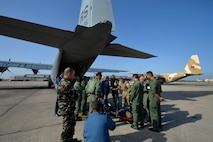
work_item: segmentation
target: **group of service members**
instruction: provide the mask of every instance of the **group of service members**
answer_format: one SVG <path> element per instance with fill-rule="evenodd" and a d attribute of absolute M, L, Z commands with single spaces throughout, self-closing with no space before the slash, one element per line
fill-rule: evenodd
<path fill-rule="evenodd" d="M 148 118 L 148 122 L 149 120 L 153 126 L 153 127 L 148 130 L 159 132 L 162 128 L 161 123 L 161 117 L 160 102 L 164 100 L 162 96 L 162 91 L 160 82 L 154 78 L 152 71 L 148 71 L 145 76 L 143 75 L 139 76 L 138 74 L 133 74 L 132 79 L 133 83 L 131 86 L 129 81 L 125 81 L 122 77 L 120 80 L 116 79 L 115 75 L 112 75 L 111 81 L 108 76 L 105 78 L 107 79 L 101 82 L 102 77 L 102 73 L 97 73 L 95 78 L 90 79 L 85 88 L 85 94 L 82 96 L 88 96 L 89 102 L 90 102 L 89 113 L 91 113 L 91 104 L 96 100 L 100 100 L 105 98 L 104 103 L 108 105 L 108 95 L 111 89 L 111 91 L 113 99 L 114 107 L 118 110 L 120 109 L 120 105 L 119 94 L 122 94 L 122 101 L 121 105 L 122 109 L 126 109 L 126 102 L 129 108 L 131 108 L 133 116 L 133 123 L 131 127 L 134 129 L 139 129 L 144 127 L 144 120 L 145 116 L 143 115 L 147 114 Z M 94 90 L 92 94 L 91 92 L 87 91 L 87 87 L 94 85 L 95 90 Z M 80 108 L 85 108 L 87 100 L 86 99 L 87 97 L 84 97 L 86 100 L 82 99 L 84 105 L 85 106 Z M 85 109 L 81 109 L 84 113 L 85 115 Z M 78 107 L 80 106 L 76 105 L 78 109 Z M 92 83 L 90 84 L 93 80 L 93 84 Z"/>
<path fill-rule="evenodd" d="M 122 77 L 118 83 L 114 84 L 115 80 L 115 76 L 112 76 L 111 82 L 111 86 L 116 85 L 117 85 L 116 92 L 113 93 L 112 89 L 112 94 L 114 103 L 114 105 L 118 110 L 119 108 L 119 99 L 117 99 L 116 95 L 120 93 L 121 95 L 122 93 L 122 109 L 126 109 L 126 103 L 131 108 L 133 116 L 133 124 L 130 126 L 134 129 L 138 129 L 137 130 L 144 127 L 144 123 L 145 115 L 147 115 L 147 121 L 150 121 L 153 127 L 148 130 L 159 132 L 162 128 L 161 121 L 161 117 L 160 102 L 164 100 L 162 96 L 162 91 L 160 82 L 156 79 L 154 77 L 152 72 L 150 71 L 149 71 L 145 74 L 147 75 L 143 75 L 139 76 L 138 74 L 133 74 L 132 79 L 133 83 L 131 86 L 129 81 L 125 81 Z M 115 94 L 114 98 L 113 94 Z"/>
<path fill-rule="evenodd" d="M 162 93 L 161 85 L 159 81 L 155 79 L 152 72 L 148 71 L 145 76 L 140 76 L 140 78 L 138 74 L 133 74 L 132 79 L 134 83 L 131 86 L 129 81 L 125 81 L 122 77 L 120 80 L 116 79 L 114 75 L 112 76 L 111 81 L 108 76 L 105 80 L 101 82 L 102 76 L 100 72 L 96 74 L 96 77 L 89 79 L 85 76 L 81 81 L 79 77 L 75 77 L 75 71 L 71 68 L 67 68 L 64 72 L 64 76 L 57 87 L 58 101 L 60 113 L 63 117 L 63 130 L 61 136 L 61 141 L 69 139 L 76 141 L 73 139 L 75 122 L 77 120 L 82 120 L 78 115 L 80 111 L 80 113 L 86 114 L 86 104 L 89 99 L 89 112 L 88 114 L 92 113 L 92 106 L 91 106 L 94 101 L 106 99 L 102 101 L 104 104 L 108 104 L 108 95 L 111 91 L 113 99 L 114 106 L 116 110 L 120 109 L 119 94 L 122 94 L 122 102 L 121 107 L 126 108 L 125 103 L 131 108 L 133 116 L 133 122 L 131 127 L 138 130 L 144 127 L 144 114 L 148 114 L 150 120 L 153 127 L 148 129 L 159 133 L 162 127 L 161 122 L 161 117 L 160 102 L 164 100 L 161 93 Z M 75 83 L 72 82 L 76 79 Z M 103 93 L 104 91 L 105 88 L 105 93 Z"/>

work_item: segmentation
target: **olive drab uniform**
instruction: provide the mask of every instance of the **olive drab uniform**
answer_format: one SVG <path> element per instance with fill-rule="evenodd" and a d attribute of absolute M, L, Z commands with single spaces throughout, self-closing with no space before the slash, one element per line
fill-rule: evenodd
<path fill-rule="evenodd" d="M 149 88 L 148 92 L 150 104 L 149 105 L 150 112 L 151 122 L 153 126 L 153 130 L 154 129 L 158 131 L 161 129 L 161 114 L 160 105 L 160 101 L 156 96 L 155 98 L 154 94 L 158 94 L 160 97 L 162 91 L 160 82 L 154 78 L 150 81 L 149 82 Z"/>
<path fill-rule="evenodd" d="M 101 98 L 101 82 L 100 80 L 96 78 L 93 78 L 89 80 L 88 85 L 87 83 L 85 90 L 86 88 L 86 93 L 88 94 L 89 98 L 89 103 L 90 101 L 89 108 L 89 113 L 93 112 L 92 111 L 92 102 L 93 102 Z M 94 88 L 94 89 L 90 89 L 93 90 L 92 92 L 88 91 L 90 90 L 89 88 Z"/>
<path fill-rule="evenodd" d="M 149 84 L 148 80 L 142 83 L 143 87 L 144 85 L 143 93 L 144 91 L 143 98 L 143 107 L 145 111 L 144 115 L 145 113 L 146 115 L 144 116 L 147 116 L 148 121 L 150 116 L 149 109 L 149 100 L 148 96 Z"/>
<path fill-rule="evenodd" d="M 130 97 L 131 87 L 129 82 L 125 81 L 126 82 L 119 82 L 119 86 L 121 91 L 122 89 L 121 93 L 122 91 L 122 108 L 126 108 L 125 107 L 126 100 L 129 107 L 130 105 Z"/>
<path fill-rule="evenodd" d="M 82 93 L 82 97 L 81 106 L 80 110 L 84 113 L 82 114 L 85 114 L 86 110 L 87 96 L 85 88 L 86 86 L 86 82 L 84 79 L 81 83 Z"/>
<path fill-rule="evenodd" d="M 82 96 L 81 95 L 82 93 L 81 82 L 77 81 L 74 83 L 74 88 L 77 92 L 78 97 L 75 103 L 75 112 L 74 110 L 75 116 L 79 116 L 78 115 L 80 108 Z"/>
<path fill-rule="evenodd" d="M 75 102 L 77 99 L 77 95 L 75 90 L 74 89 L 73 83 L 71 81 L 64 78 L 60 81 L 60 82 L 57 88 L 58 99 L 59 107 L 61 114 L 63 117 L 63 129 L 61 135 L 61 142 L 73 141 L 74 130 L 75 130 L 74 128 L 76 124 L 75 119 L 74 113 L 75 107 Z"/>
<path fill-rule="evenodd" d="M 130 99 L 132 103 L 133 120 L 133 126 L 137 128 L 138 128 L 138 123 L 139 121 L 142 128 L 144 125 L 143 109 L 143 87 L 140 82 L 141 81 L 135 81 L 132 86 L 131 88 L 131 92 Z"/>

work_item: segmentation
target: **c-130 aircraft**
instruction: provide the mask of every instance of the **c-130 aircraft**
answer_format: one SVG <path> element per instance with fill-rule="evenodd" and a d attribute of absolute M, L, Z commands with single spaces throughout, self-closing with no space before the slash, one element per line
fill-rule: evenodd
<path fill-rule="evenodd" d="M 162 84 L 164 83 L 168 83 L 172 82 L 177 81 L 184 78 L 189 76 L 200 75 L 202 74 L 202 71 L 200 63 L 199 56 L 197 55 L 192 55 L 190 58 L 183 71 L 174 73 L 168 74 L 157 75 L 156 78 L 159 79 Z"/>
<path fill-rule="evenodd" d="M 41 44 L 50 46 L 58 48 L 58 53 L 53 64 L 51 68 L 51 79 L 49 84 L 54 83 L 56 78 L 65 67 L 71 67 L 75 69 L 78 76 L 82 77 L 88 70 L 97 57 L 98 55 L 119 56 L 123 57 L 142 58 L 148 58 L 155 57 L 153 55 L 132 49 L 127 47 L 120 44 L 114 44 L 110 43 L 117 37 L 111 35 L 111 31 L 115 30 L 115 23 L 113 15 L 111 0 L 82 0 L 79 19 L 78 25 L 76 27 L 74 32 L 55 28 L 33 23 L 3 16 L 0 16 L 0 34 L 6 36 L 19 39 Z M 16 67 L 11 65 L 8 60 L 8 67 Z M 31 68 L 32 70 L 37 72 L 38 69 Z M 5 71 L 6 68 L 4 66 L 0 66 Z M 39 64 L 41 69 L 42 69 L 42 64 Z"/>

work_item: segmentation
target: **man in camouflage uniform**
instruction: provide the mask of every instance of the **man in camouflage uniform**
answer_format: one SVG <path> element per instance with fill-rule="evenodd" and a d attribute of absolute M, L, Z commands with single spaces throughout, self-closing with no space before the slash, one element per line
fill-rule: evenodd
<path fill-rule="evenodd" d="M 138 125 L 139 121 L 142 129 L 144 126 L 143 108 L 143 87 L 140 82 L 139 80 L 139 76 L 137 74 L 133 74 L 133 80 L 134 82 L 131 88 L 131 94 L 130 98 L 132 103 L 133 121 L 133 125 L 131 126 L 133 129 L 137 129 L 137 130 L 139 129 Z"/>
<path fill-rule="evenodd" d="M 150 112 L 151 122 L 153 126 L 154 127 L 149 129 L 149 130 L 157 132 L 160 132 L 161 126 L 162 128 L 161 123 L 161 117 L 160 102 L 164 100 L 164 99 L 161 95 L 161 93 L 162 91 L 160 82 L 154 78 L 153 73 L 150 71 L 149 70 L 146 74 L 146 76 L 149 81 L 148 95 L 150 103 L 149 106 Z"/>
<path fill-rule="evenodd" d="M 75 119 L 74 113 L 75 107 L 75 102 L 77 99 L 77 95 L 74 89 L 73 82 L 73 81 L 75 78 L 75 71 L 71 68 L 66 68 L 64 71 L 64 76 L 61 80 L 58 86 L 57 90 L 59 107 L 61 114 L 63 117 L 63 130 L 61 134 L 61 142 L 77 142 L 77 139 L 73 139 L 74 133 L 74 128 L 76 124 Z"/>
<path fill-rule="evenodd" d="M 120 92 L 122 95 L 122 107 L 124 110 L 125 106 L 126 100 L 129 107 L 130 105 L 130 101 L 129 97 L 130 97 L 131 88 L 130 83 L 126 81 L 122 78 L 121 78 L 119 82 L 119 86 Z"/>

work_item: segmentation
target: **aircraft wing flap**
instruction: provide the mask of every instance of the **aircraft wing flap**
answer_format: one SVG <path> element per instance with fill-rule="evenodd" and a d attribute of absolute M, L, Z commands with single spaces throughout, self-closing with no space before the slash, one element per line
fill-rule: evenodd
<path fill-rule="evenodd" d="M 59 29 L 41 25 L 33 23 L 15 19 L 7 17 L 1 16 L 0 17 L 0 34 L 3 35 L 10 37 L 28 41 L 49 46 L 57 47 L 57 48 L 61 46 L 65 42 L 73 37 L 74 33 L 70 31 L 67 31 Z"/>
<path fill-rule="evenodd" d="M 126 57 L 137 58 L 149 58 L 154 57 L 156 56 L 147 53 L 132 49 L 122 45 L 118 44 L 110 44 L 102 51 L 101 55 L 116 56 Z"/>
<path fill-rule="evenodd" d="M 37 63 L 39 64 L 34 63 L 30 63 L 18 62 L 4 61 L 0 61 L 0 67 L 14 67 L 23 68 L 30 69 L 34 69 L 41 70 L 39 69 L 44 70 L 50 70 L 52 69 L 52 65 L 46 64 L 41 64 Z"/>

